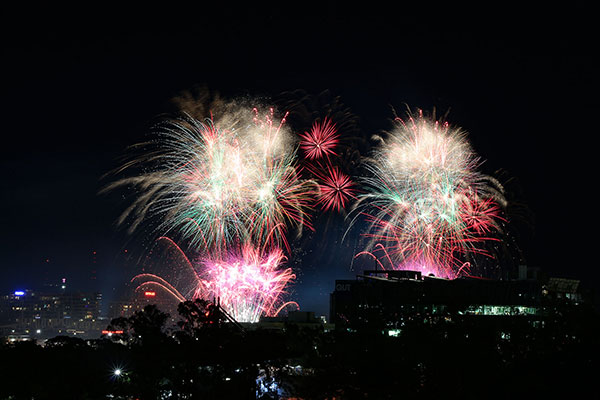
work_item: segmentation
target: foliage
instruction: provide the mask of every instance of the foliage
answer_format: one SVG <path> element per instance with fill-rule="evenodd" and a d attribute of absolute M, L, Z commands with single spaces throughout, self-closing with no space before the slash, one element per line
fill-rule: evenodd
<path fill-rule="evenodd" d="M 594 383 L 588 376 L 599 368 L 600 340 L 600 324 L 597 314 L 580 310 L 557 310 L 547 316 L 541 328 L 525 318 L 464 317 L 451 313 L 442 318 L 413 318 L 405 323 L 398 337 L 389 336 L 387 332 L 367 330 L 353 332 L 305 328 L 298 324 L 287 323 L 280 329 L 244 329 L 225 321 L 213 307 L 202 301 L 190 301 L 179 305 L 180 328 L 170 333 L 166 327 L 167 315 L 154 306 L 148 306 L 130 317 L 112 320 L 110 327 L 124 330 L 121 339 L 106 336 L 88 341 L 66 336 L 60 336 L 47 340 L 43 346 L 30 342 L 0 345 L 0 399 L 103 399 L 110 395 L 117 399 L 196 399 L 299 398 L 303 399 L 404 398 L 512 398 L 584 394 Z"/>

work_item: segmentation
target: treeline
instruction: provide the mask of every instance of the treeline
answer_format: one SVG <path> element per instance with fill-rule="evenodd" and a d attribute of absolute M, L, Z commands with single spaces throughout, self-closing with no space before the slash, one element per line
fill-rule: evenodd
<path fill-rule="evenodd" d="M 225 321 L 216 308 L 204 301 L 180 303 L 178 311 L 181 320 L 176 329 L 166 329 L 168 315 L 151 305 L 129 317 L 112 320 L 108 329 L 124 333 L 87 341 L 74 337 L 58 336 L 39 346 L 32 342 L 4 343 L 0 348 L 0 399 L 267 399 L 290 398 L 315 399 L 478 398 L 540 398 L 544 396 L 575 396 L 595 388 L 595 375 L 598 369 L 600 323 L 595 313 L 558 313 L 547 318 L 541 328 L 517 318 L 500 323 L 492 319 L 424 318 L 418 315 L 406 321 L 396 338 L 375 327 L 362 327 L 355 332 L 341 331 L 325 332 L 321 329 L 304 329 L 289 323 L 281 330 L 246 330 Z"/>

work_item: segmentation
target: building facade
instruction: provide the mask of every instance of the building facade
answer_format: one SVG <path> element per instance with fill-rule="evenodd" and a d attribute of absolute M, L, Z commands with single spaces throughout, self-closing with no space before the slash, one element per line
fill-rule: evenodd
<path fill-rule="evenodd" d="M 561 305 L 575 305 L 585 300 L 578 291 L 578 281 L 552 278 L 545 282 L 535 279 L 495 280 L 470 277 L 463 277 L 451 280 L 422 275 L 416 271 L 380 271 L 365 271 L 354 280 L 337 280 L 333 291 L 330 296 L 330 319 L 338 329 L 348 330 L 371 329 L 387 330 L 393 332 L 398 331 L 408 321 L 416 319 L 427 320 L 458 318 L 463 319 L 487 317 L 497 320 L 516 318 L 529 320 L 532 324 L 543 323 L 544 318 L 554 308 Z"/>
<path fill-rule="evenodd" d="M 83 334 L 97 331 L 106 322 L 101 319 L 102 294 L 98 292 L 89 293 L 77 292 L 61 292 L 53 293 L 30 290 L 20 290 L 0 296 L 0 334 L 5 335 L 16 333 L 38 335 L 42 334 L 46 336 L 66 333 Z"/>

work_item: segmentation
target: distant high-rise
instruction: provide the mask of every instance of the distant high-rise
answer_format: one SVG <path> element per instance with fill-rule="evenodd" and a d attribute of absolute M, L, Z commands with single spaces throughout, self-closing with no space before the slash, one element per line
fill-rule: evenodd
<path fill-rule="evenodd" d="M 41 291 L 29 290 L 19 290 L 9 294 L 0 296 L 0 327 L 3 334 L 7 331 L 50 331 L 54 332 L 71 330 L 75 332 L 79 331 L 83 332 L 98 329 L 104 323 L 100 321 L 100 313 L 102 302 L 102 294 L 98 292 L 89 293 L 81 292 L 66 292 L 66 280 L 63 280 L 58 290 Z"/>

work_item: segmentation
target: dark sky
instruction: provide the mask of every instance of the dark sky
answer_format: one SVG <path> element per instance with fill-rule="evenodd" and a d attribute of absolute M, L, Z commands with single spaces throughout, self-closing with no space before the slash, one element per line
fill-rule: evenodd
<path fill-rule="evenodd" d="M 532 9 L 496 3 L 469 10 L 430 4 L 419 7 L 355 6 L 304 3 L 284 10 L 275 6 L 225 4 L 203 8 L 135 9 L 6 9 L 2 17 L 2 168 L 0 282 L 2 292 L 36 285 L 65 276 L 76 286 L 109 290 L 135 272 L 141 245 L 113 224 L 126 204 L 97 194 L 104 174 L 118 166 L 127 146 L 144 139 L 157 116 L 166 111 L 171 98 L 200 84 L 231 97 L 242 94 L 275 96 L 298 88 L 315 95 L 327 89 L 359 117 L 361 131 L 368 136 L 390 127 L 391 106 L 401 110 L 407 105 L 448 114 L 447 121 L 466 130 L 488 173 L 502 168 L 520 184 L 521 196 L 536 218 L 533 233 L 524 232 L 522 247 L 528 262 L 553 274 L 580 278 L 597 286 L 598 273 L 592 264 L 595 219 L 595 139 L 597 127 L 591 105 L 598 68 L 591 62 L 597 47 L 592 36 L 591 11 L 573 1 L 566 5 Z M 302 306 L 324 312 L 335 278 L 354 275 L 346 266 L 328 267 L 325 261 L 301 276 L 297 292 Z M 89 280 L 94 269 L 98 279 Z"/>

